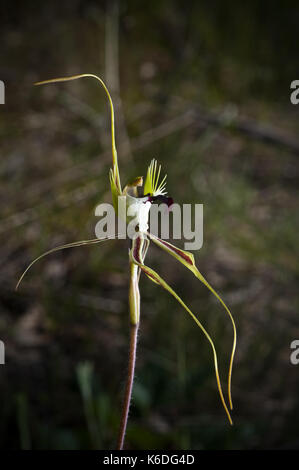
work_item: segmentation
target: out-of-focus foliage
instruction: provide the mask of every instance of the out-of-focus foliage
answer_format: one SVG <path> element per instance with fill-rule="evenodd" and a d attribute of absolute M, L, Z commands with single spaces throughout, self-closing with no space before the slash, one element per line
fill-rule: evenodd
<path fill-rule="evenodd" d="M 291 80 L 298 79 L 298 38 L 299 10 L 296 2 L 239 1 L 142 2 L 122 0 L 119 13 L 119 76 L 123 121 L 118 120 L 118 142 L 120 171 L 128 178 L 144 173 L 153 156 L 160 160 L 168 174 L 168 190 L 178 203 L 199 202 L 204 204 L 204 246 L 196 256 L 197 265 L 235 313 L 239 339 L 233 378 L 234 427 L 228 426 L 217 394 L 209 345 L 179 305 L 145 278 L 141 281 L 142 306 L 136 379 L 127 438 L 128 448 L 237 449 L 298 447 L 298 368 L 289 363 L 290 342 L 299 336 L 298 320 L 298 154 L 282 145 L 263 142 L 260 135 L 237 131 L 239 121 L 245 118 L 259 126 L 271 126 L 279 136 L 295 139 L 298 134 L 298 108 L 289 101 Z M 1 2 L 1 61 L 0 78 L 6 85 L 6 104 L 0 107 L 1 158 L 0 163 L 1 238 L 0 339 L 6 343 L 6 365 L 0 367 L 0 448 L 79 449 L 114 447 L 117 432 L 127 356 L 128 334 L 128 244 L 124 241 L 101 246 L 77 248 L 52 255 L 33 268 L 17 295 L 13 290 L 19 274 L 34 257 L 56 245 L 94 237 L 94 208 L 99 201 L 109 201 L 108 170 L 111 162 L 108 110 L 104 94 L 97 84 L 86 81 L 37 89 L 31 86 L 37 80 L 86 72 L 105 76 L 106 5 L 99 2 L 74 0 L 63 2 Z M 229 322 L 210 293 L 174 261 L 151 246 L 147 262 L 160 272 L 199 316 L 212 335 L 221 353 L 221 371 L 227 371 L 232 336 Z M 210 112 L 226 125 L 215 125 L 209 121 Z M 186 122 L 185 113 L 196 109 L 197 115 Z M 122 144 L 129 135 L 130 151 Z"/>

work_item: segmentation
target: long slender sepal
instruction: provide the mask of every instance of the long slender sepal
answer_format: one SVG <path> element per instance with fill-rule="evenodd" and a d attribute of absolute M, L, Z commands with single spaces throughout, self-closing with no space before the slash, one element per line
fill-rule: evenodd
<path fill-rule="evenodd" d="M 229 399 L 230 409 L 233 409 L 233 406 L 231 393 L 232 371 L 237 341 L 237 335 L 235 323 L 232 315 L 229 309 L 221 298 L 196 267 L 193 254 L 191 253 L 176 247 L 168 242 L 148 233 L 149 238 L 158 246 L 183 264 L 207 287 L 220 302 L 226 311 L 231 321 L 233 329 L 233 342 L 230 360 L 228 376 L 228 395 Z"/>
<path fill-rule="evenodd" d="M 100 243 L 106 241 L 111 240 L 113 239 L 107 237 L 103 239 L 95 238 L 97 239 L 85 240 L 71 243 L 59 246 L 45 252 L 33 260 L 28 266 L 22 274 L 19 279 L 16 286 L 15 290 L 17 290 L 24 277 L 32 266 L 38 261 L 51 253 L 65 249 L 82 246 L 86 246 Z"/>
<path fill-rule="evenodd" d="M 121 194 L 121 186 L 119 172 L 116 146 L 115 139 L 115 125 L 114 108 L 112 99 L 108 89 L 104 82 L 101 78 L 93 74 L 86 73 L 82 74 L 79 74 L 67 77 L 63 77 L 51 79 L 40 81 L 35 83 L 35 85 L 41 85 L 53 83 L 70 81 L 82 78 L 90 77 L 95 79 L 99 81 L 104 89 L 108 98 L 110 107 L 111 117 L 111 130 L 112 150 L 113 168 L 112 170 L 114 183 L 115 187 L 119 194 Z M 113 189 L 111 186 L 112 191 L 113 193 Z"/>
<path fill-rule="evenodd" d="M 216 379 L 219 393 L 221 401 L 228 417 L 230 424 L 233 424 L 230 413 L 227 406 L 222 390 L 219 373 L 218 366 L 218 362 L 216 349 L 214 343 L 211 338 L 207 331 L 202 324 L 198 319 L 178 295 L 166 282 L 159 274 L 149 267 L 143 264 L 143 261 L 140 256 L 140 247 L 142 243 L 142 236 L 138 236 L 135 241 L 130 252 L 130 258 L 147 276 L 151 280 L 162 287 L 172 295 L 183 307 L 189 314 L 202 331 L 208 340 L 211 346 L 213 354 Z"/>

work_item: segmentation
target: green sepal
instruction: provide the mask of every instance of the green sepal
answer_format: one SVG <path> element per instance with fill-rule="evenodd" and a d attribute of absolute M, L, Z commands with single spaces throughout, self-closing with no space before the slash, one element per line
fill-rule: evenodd
<path fill-rule="evenodd" d="M 202 331 L 208 340 L 211 346 L 213 353 L 215 373 L 216 377 L 217 385 L 220 397 L 222 403 L 230 423 L 233 424 L 222 390 L 219 374 L 218 367 L 218 362 L 216 350 L 213 342 L 210 336 L 207 331 L 202 324 L 198 319 L 183 301 L 180 297 L 166 282 L 159 274 L 149 267 L 143 264 L 143 261 L 140 255 L 141 251 L 142 241 L 142 236 L 137 236 L 130 252 L 130 258 L 131 262 L 135 263 L 146 275 L 150 280 L 157 284 L 158 284 L 171 294 L 183 307 L 189 314 Z"/>

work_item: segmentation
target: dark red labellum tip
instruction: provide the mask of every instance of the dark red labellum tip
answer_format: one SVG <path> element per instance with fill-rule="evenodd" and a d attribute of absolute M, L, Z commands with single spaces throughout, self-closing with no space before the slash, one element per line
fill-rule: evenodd
<path fill-rule="evenodd" d="M 148 199 L 151 203 L 155 203 L 156 202 L 160 204 L 162 203 L 166 204 L 169 209 L 173 204 L 174 203 L 173 198 L 161 195 L 157 195 L 159 196 L 149 196 L 149 199 Z"/>

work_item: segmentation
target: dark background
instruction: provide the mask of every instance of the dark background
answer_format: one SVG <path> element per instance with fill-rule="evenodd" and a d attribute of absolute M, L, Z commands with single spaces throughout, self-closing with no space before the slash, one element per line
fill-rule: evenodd
<path fill-rule="evenodd" d="M 76 248 L 52 254 L 33 268 L 16 294 L 14 288 L 19 275 L 33 258 L 56 245 L 94 237 L 94 207 L 101 201 L 110 202 L 108 171 L 111 163 L 109 117 L 105 94 L 92 79 L 34 89 L 34 81 L 89 71 L 104 77 L 111 89 L 117 108 L 117 136 L 122 180 L 144 173 L 152 157 L 158 158 L 168 175 L 168 190 L 177 203 L 204 203 L 204 246 L 196 255 L 199 268 L 232 309 L 238 327 L 238 344 L 233 378 L 234 426 L 229 426 L 218 396 L 210 347 L 198 328 L 176 301 L 146 278 L 141 278 L 142 308 L 135 388 L 126 442 L 127 449 L 238 449 L 299 448 L 298 432 L 299 406 L 298 398 L 299 366 L 290 365 L 290 341 L 299 338 L 298 313 L 298 162 L 299 155 L 298 108 L 290 103 L 290 81 L 299 79 L 298 62 L 299 7 L 297 1 L 158 1 L 144 2 L 127 0 L 117 4 L 94 1 L 31 2 L 1 1 L 0 14 L 1 47 L 0 78 L 6 85 L 6 105 L 1 105 L 0 220 L 0 337 L 6 347 L 6 364 L 0 367 L 0 445 L 2 449 L 74 449 L 115 448 L 126 368 L 128 341 L 128 263 L 126 242 L 116 241 L 100 246 Z M 160 272 L 199 316 L 216 342 L 224 384 L 232 338 L 231 326 L 222 308 L 190 272 L 153 246 L 148 253 L 148 263 Z"/>

